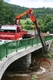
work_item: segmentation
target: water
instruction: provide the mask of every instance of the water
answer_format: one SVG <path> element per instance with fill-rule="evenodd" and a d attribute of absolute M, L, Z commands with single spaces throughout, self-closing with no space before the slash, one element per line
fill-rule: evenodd
<path fill-rule="evenodd" d="M 18 74 L 12 74 L 14 73 L 10 74 L 9 73 L 5 75 L 5 78 L 4 76 L 2 80 L 30 80 L 30 75 L 28 74 L 20 74 L 22 75 Z"/>
<path fill-rule="evenodd" d="M 39 79 L 37 80 L 53 80 L 53 59 L 49 59 L 51 63 L 51 67 L 50 65 L 45 63 L 46 64 L 42 64 L 40 65 L 46 69 L 46 70 L 47 71 L 42 74 L 40 74 L 38 75 Z"/>

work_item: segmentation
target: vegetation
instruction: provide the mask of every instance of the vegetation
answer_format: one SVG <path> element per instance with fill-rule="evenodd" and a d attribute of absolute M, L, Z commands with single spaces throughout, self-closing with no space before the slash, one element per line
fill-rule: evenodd
<path fill-rule="evenodd" d="M 49 53 L 47 55 L 48 58 L 52 58 L 53 60 L 53 42 L 52 42 Z"/>
<path fill-rule="evenodd" d="M 33 75 L 31 79 L 32 80 L 37 80 L 38 77 L 35 75 Z"/>
<path fill-rule="evenodd" d="M 53 80 L 53 78 L 49 78 L 51 79 L 47 79 L 49 80 Z"/>
<path fill-rule="evenodd" d="M 29 8 L 18 6 L 19 5 L 14 5 L 7 3 L 2 0 L 0 0 L 0 26 L 3 24 L 14 24 L 14 22 L 15 16 L 27 10 Z M 39 25 L 42 32 L 44 32 L 51 31 L 49 32 L 53 33 L 53 8 L 48 8 L 42 7 L 44 8 L 33 8 L 34 14 L 36 16 L 38 24 Z M 29 29 L 33 29 L 33 23 L 26 19 L 27 18 L 29 17 L 26 15 L 21 18 L 24 19 L 21 23 L 21 25 L 24 27 L 22 28 Z M 25 20 L 25 21 L 24 22 L 24 20 Z M 23 23 L 22 24 L 22 22 L 23 22 Z"/>

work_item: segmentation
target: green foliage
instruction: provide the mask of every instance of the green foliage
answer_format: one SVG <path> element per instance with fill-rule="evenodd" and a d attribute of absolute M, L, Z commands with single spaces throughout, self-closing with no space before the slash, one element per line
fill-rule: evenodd
<path fill-rule="evenodd" d="M 51 79 L 47 79 L 49 80 L 53 80 L 53 78 L 49 78 Z"/>
<path fill-rule="evenodd" d="M 53 56 L 52 54 L 48 53 L 47 56 L 48 58 L 52 58 Z"/>
<path fill-rule="evenodd" d="M 28 30 L 32 30 L 33 29 L 33 25 L 32 21 L 28 18 L 24 19 L 21 19 L 21 24 L 22 28 Z"/>
<path fill-rule="evenodd" d="M 0 10 L 2 10 L 3 4 L 3 0 L 0 0 Z"/>
<path fill-rule="evenodd" d="M 47 14 L 43 16 L 38 18 L 38 23 L 42 32 L 47 32 L 47 31 L 53 32 L 53 30 L 51 31 L 51 26 L 52 28 L 53 29 L 53 17 L 52 19 L 53 15 Z"/>
<path fill-rule="evenodd" d="M 44 21 L 45 25 L 52 20 L 51 16 L 47 14 L 46 13 L 45 22 Z"/>
<path fill-rule="evenodd" d="M 0 25 L 5 24 L 11 24 L 12 23 L 13 25 L 14 21 L 14 13 L 10 7 L 11 6 L 6 3 L 2 2 L 2 4 L 0 5 L 2 9 L 0 11 Z"/>
<path fill-rule="evenodd" d="M 32 80 L 37 80 L 38 77 L 35 75 L 33 75 L 31 79 Z"/>
<path fill-rule="evenodd" d="M 33 26 L 31 25 L 25 25 L 25 29 L 28 30 L 32 30 L 33 28 Z"/>
<path fill-rule="evenodd" d="M 49 30 L 53 29 L 53 21 L 51 21 L 47 23 L 46 26 L 46 31 L 51 31 Z"/>
<path fill-rule="evenodd" d="M 31 25 L 30 24 L 30 22 L 27 20 L 25 24 Z"/>

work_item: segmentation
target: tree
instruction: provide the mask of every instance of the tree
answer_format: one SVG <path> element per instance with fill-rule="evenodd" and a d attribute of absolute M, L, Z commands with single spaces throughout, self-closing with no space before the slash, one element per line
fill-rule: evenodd
<path fill-rule="evenodd" d="M 3 24 L 14 24 L 15 13 L 12 9 L 10 5 L 7 3 L 3 2 L 3 0 L 0 0 L 0 9 L 1 7 L 0 12 L 0 26 Z"/>
<path fill-rule="evenodd" d="M 25 23 L 26 25 L 30 25 L 31 23 L 27 20 Z"/>
<path fill-rule="evenodd" d="M 46 31 L 51 31 L 49 30 L 53 29 L 53 19 L 52 21 L 47 23 L 46 27 Z"/>
<path fill-rule="evenodd" d="M 45 18 L 43 19 L 45 19 L 44 24 L 45 25 L 52 20 L 51 16 L 47 14 L 46 14 Z"/>
<path fill-rule="evenodd" d="M 0 26 L 3 21 L 3 18 L 2 20 L 3 16 L 2 14 L 3 12 L 3 0 L 0 0 Z"/>
<path fill-rule="evenodd" d="M 2 10 L 3 0 L 0 0 L 0 10 Z"/>

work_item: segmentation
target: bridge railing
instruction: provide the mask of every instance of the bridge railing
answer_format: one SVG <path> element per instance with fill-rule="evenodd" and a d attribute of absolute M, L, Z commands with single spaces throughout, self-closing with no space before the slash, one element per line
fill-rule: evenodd
<path fill-rule="evenodd" d="M 8 42 L 1 44 L 0 45 L 0 61 L 5 57 L 6 57 L 10 54 L 16 51 L 16 53 L 19 49 L 20 50 L 24 48 L 28 48 L 26 47 L 32 46 L 36 44 L 37 46 L 40 42 L 41 44 L 40 38 L 38 37 L 33 37 L 35 38 L 31 38 L 20 40 Z M 52 40 L 52 36 L 45 36 L 44 39 L 44 41 Z"/>

